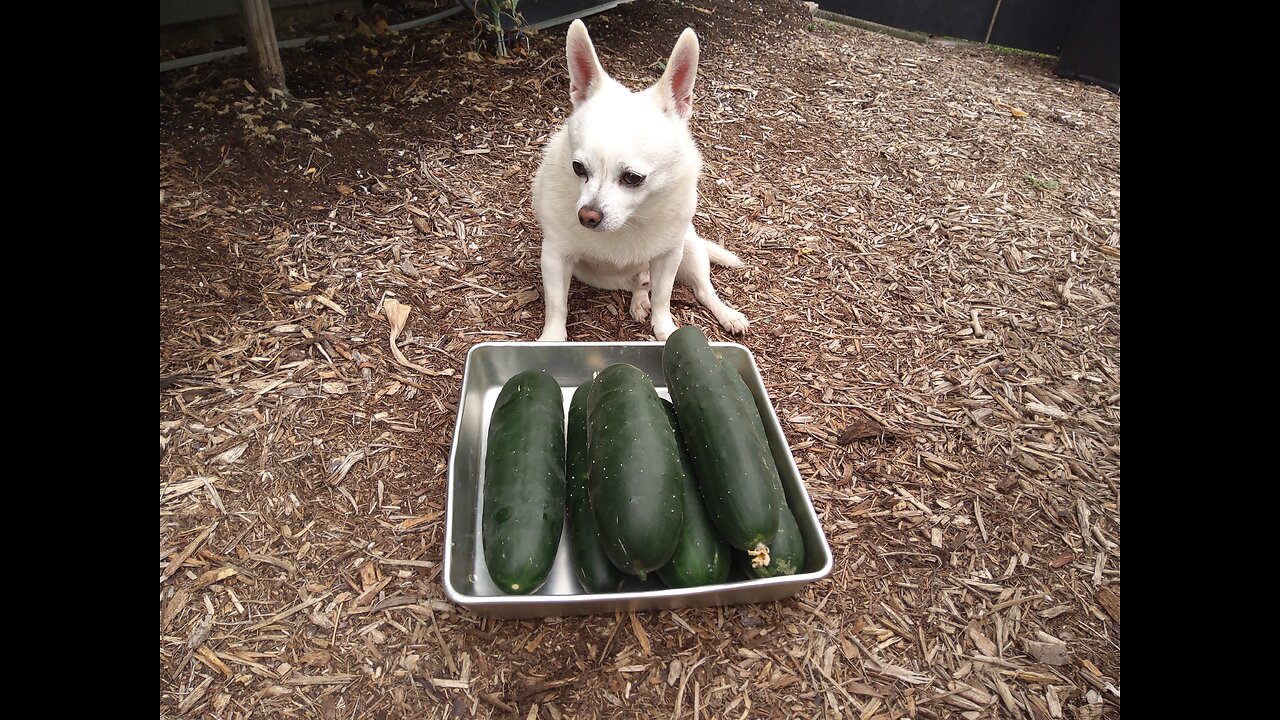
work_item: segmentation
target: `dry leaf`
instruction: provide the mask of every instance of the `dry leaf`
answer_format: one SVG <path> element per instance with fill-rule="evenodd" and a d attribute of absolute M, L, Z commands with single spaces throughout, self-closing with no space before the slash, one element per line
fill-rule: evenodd
<path fill-rule="evenodd" d="M 1016 107 L 995 99 L 991 99 L 994 105 L 1009 112 L 1014 118 L 1021 118 L 1028 117 L 1028 113 Z"/>
<path fill-rule="evenodd" d="M 310 281 L 303 281 L 295 285 L 291 285 L 289 289 L 295 292 L 305 292 L 310 290 L 314 285 L 314 283 Z"/>
<path fill-rule="evenodd" d="M 348 31 L 357 35 L 372 36 L 374 33 L 367 23 L 361 18 L 348 11 L 342 11 L 337 15 Z"/>
<path fill-rule="evenodd" d="M 326 469 L 330 474 L 330 483 L 335 485 L 340 482 L 347 474 L 353 465 L 364 458 L 365 454 L 363 450 L 357 450 L 342 458 L 336 458 L 329 461 L 326 465 Z"/>
<path fill-rule="evenodd" d="M 840 445 L 848 445 L 857 440 L 878 437 L 889 434 L 884 428 L 864 416 L 854 417 L 836 440 Z"/>
<path fill-rule="evenodd" d="M 227 578 L 238 574 L 238 569 L 230 566 L 219 568 L 207 571 L 201 575 L 193 585 L 191 590 L 198 590 L 214 583 L 219 582 Z"/>
<path fill-rule="evenodd" d="M 339 193 L 345 196 L 349 196 L 356 191 L 352 188 L 344 184 L 340 184 L 336 187 Z"/>
<path fill-rule="evenodd" d="M 1027 652 L 1038 661 L 1050 665 L 1063 665 L 1069 663 L 1071 658 L 1068 648 L 1065 643 L 1057 642 L 1045 642 L 1025 640 L 1024 645 Z"/>
<path fill-rule="evenodd" d="M 390 343 L 393 356 L 400 365 L 429 375 L 444 376 L 451 376 L 454 372 L 452 368 L 439 371 L 426 368 L 411 362 L 405 357 L 396 344 L 397 339 L 406 324 L 408 316 L 411 310 L 410 306 L 403 304 L 392 298 L 388 298 L 384 303 L 383 307 L 391 326 Z"/>
<path fill-rule="evenodd" d="M 326 666 L 330 660 L 330 651 L 321 649 L 319 650 L 309 650 L 302 653 L 299 657 L 299 664 L 306 666 Z"/>

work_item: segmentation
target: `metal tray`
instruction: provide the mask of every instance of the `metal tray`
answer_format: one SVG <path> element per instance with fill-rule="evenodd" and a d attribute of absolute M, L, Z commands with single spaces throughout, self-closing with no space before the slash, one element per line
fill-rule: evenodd
<path fill-rule="evenodd" d="M 627 592 L 591 594 L 579 587 L 572 564 L 567 522 L 551 575 L 536 593 L 519 597 L 502 593 L 490 580 L 479 544 L 484 462 L 490 415 L 504 382 L 525 369 L 547 369 L 562 387 L 566 411 L 576 388 L 613 363 L 630 363 L 648 374 L 660 396 L 670 399 L 661 367 L 662 342 L 607 343 L 487 342 L 473 346 L 467 356 L 448 473 L 447 525 L 443 575 L 446 593 L 452 601 L 482 615 L 509 618 L 563 616 L 631 610 L 692 607 L 773 601 L 795 594 L 806 585 L 831 574 L 832 554 L 749 349 L 739 344 L 711 342 L 713 349 L 739 372 L 755 397 L 789 504 L 795 516 L 806 545 L 806 561 L 801 573 L 784 577 L 748 579 L 735 567 L 727 583 L 686 589 L 639 589 Z"/>

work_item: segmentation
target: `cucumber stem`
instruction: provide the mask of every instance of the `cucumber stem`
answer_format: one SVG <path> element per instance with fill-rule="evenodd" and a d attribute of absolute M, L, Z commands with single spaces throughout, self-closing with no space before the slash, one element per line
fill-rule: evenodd
<path fill-rule="evenodd" d="M 762 542 L 746 552 L 751 556 L 751 564 L 753 568 L 764 567 L 770 564 L 769 547 Z"/>

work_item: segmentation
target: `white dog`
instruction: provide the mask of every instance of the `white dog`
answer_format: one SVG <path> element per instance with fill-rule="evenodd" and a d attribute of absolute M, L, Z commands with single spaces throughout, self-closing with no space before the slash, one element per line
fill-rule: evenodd
<path fill-rule="evenodd" d="M 567 55 L 573 111 L 565 126 L 550 140 L 532 187 L 533 206 L 544 235 L 541 254 L 545 310 L 543 341 L 565 341 L 571 277 L 598 288 L 631 291 L 630 315 L 640 322 L 650 315 L 655 338 L 664 340 L 677 328 L 670 311 L 671 290 L 676 280 L 693 288 L 696 298 L 713 313 L 721 325 L 732 333 L 745 333 L 749 320 L 719 299 L 710 281 L 710 262 L 733 267 L 741 266 L 738 256 L 697 236 L 692 224 L 701 159 L 688 128 L 699 54 L 698 40 L 692 29 L 685 29 L 677 41 L 660 81 L 640 93 L 632 93 L 604 72 L 583 22 L 575 19 L 567 34 Z"/>

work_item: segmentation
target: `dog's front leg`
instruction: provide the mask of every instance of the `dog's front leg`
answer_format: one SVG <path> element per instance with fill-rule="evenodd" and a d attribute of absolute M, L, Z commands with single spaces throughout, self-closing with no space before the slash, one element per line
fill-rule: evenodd
<path fill-rule="evenodd" d="M 572 259 L 548 251 L 544 244 L 541 259 L 541 267 L 543 279 L 543 290 L 545 314 L 543 331 L 539 341 L 564 341 L 568 338 L 566 329 L 568 306 L 568 297 L 574 263 Z"/>
<path fill-rule="evenodd" d="M 648 269 L 631 277 L 630 282 L 631 289 L 630 314 L 637 321 L 642 322 L 648 319 L 651 307 L 649 293 L 650 283 Z"/>
<path fill-rule="evenodd" d="M 650 283 L 651 321 L 655 337 L 658 341 L 665 341 L 669 335 L 677 329 L 672 317 L 670 308 L 671 296 L 676 274 L 683 256 L 683 245 L 681 244 L 671 251 L 650 261 Z"/>

